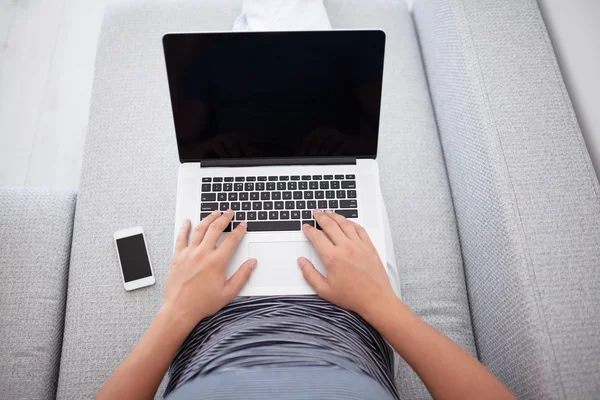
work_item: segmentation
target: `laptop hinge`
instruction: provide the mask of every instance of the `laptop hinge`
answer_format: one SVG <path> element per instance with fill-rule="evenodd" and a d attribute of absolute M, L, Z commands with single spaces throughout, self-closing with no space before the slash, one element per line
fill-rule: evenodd
<path fill-rule="evenodd" d="M 261 166 L 292 165 L 343 165 L 345 164 L 356 165 L 356 157 L 333 157 L 305 157 L 267 158 L 230 159 L 214 159 L 201 161 L 202 167 L 238 167 Z"/>

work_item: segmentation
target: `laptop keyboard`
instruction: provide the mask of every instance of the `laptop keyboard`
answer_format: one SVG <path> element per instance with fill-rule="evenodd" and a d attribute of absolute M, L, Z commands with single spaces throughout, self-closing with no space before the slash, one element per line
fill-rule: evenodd
<path fill-rule="evenodd" d="M 233 221 L 225 231 L 229 231 L 243 221 L 247 221 L 247 231 L 288 231 L 301 230 L 301 226 L 305 223 L 316 226 L 312 213 L 313 208 L 330 209 L 347 218 L 358 218 L 358 213 L 355 175 L 338 175 L 299 175 L 228 177 L 203 177 L 201 187 L 201 220 L 215 210 L 225 211 L 230 208 L 234 211 Z"/>

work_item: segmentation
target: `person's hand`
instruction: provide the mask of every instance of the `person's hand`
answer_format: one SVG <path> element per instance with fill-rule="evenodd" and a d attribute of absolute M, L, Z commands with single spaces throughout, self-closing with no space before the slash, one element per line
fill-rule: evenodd
<path fill-rule="evenodd" d="M 355 135 L 347 135 L 334 128 L 315 128 L 306 136 L 298 147 L 295 153 L 298 156 L 338 156 L 359 153 L 365 149 L 365 144 L 362 137 Z"/>
<path fill-rule="evenodd" d="M 296 153 L 298 155 L 319 156 L 340 155 L 344 155 L 344 147 L 350 138 L 334 128 L 316 128 L 304 139 Z"/>
<path fill-rule="evenodd" d="M 308 259 L 301 257 L 297 260 L 306 280 L 319 296 L 341 307 L 357 313 L 365 318 L 366 314 L 388 299 L 396 298 L 383 265 L 376 250 L 364 228 L 340 215 L 330 211 L 315 210 L 314 215 L 316 222 L 321 226 L 322 231 L 308 225 L 303 225 L 303 230 L 308 239 L 312 242 L 324 263 L 327 271 L 327 277 L 323 276 Z"/>
<path fill-rule="evenodd" d="M 226 272 L 228 261 L 242 238 L 246 231 L 246 224 L 242 222 L 230 233 L 217 248 L 217 242 L 224 229 L 231 221 L 234 212 L 229 210 L 221 215 L 220 211 L 215 211 L 200 222 L 190 235 L 191 224 L 188 219 L 183 224 L 177 237 L 174 254 L 166 283 L 163 310 L 176 315 L 186 328 L 191 331 L 199 321 L 206 317 L 213 315 L 235 298 L 248 280 L 257 263 L 257 259 L 250 259 L 244 262 L 238 270 L 227 281 Z"/>
<path fill-rule="evenodd" d="M 197 148 L 199 157 L 206 157 L 208 156 L 220 158 L 260 157 L 261 153 L 259 150 L 251 146 L 242 135 L 232 134 L 226 134 L 224 135 L 218 135 L 203 142 L 199 143 Z"/>

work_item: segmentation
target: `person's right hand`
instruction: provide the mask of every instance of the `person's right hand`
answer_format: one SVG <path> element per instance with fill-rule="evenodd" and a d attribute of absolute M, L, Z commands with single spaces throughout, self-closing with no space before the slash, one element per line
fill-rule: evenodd
<path fill-rule="evenodd" d="M 190 234 L 191 224 L 190 220 L 186 220 L 181 228 L 176 241 L 175 250 L 166 282 L 163 307 L 164 313 L 176 316 L 183 329 L 190 331 L 204 318 L 213 315 L 235 298 L 248 280 L 257 263 L 256 259 L 250 259 L 244 262 L 236 272 L 227 280 L 226 271 L 230 257 L 236 249 L 246 232 L 246 223 L 243 222 L 230 232 L 221 244 L 217 246 L 220 237 L 224 230 L 230 223 L 234 214 L 231 209 L 222 214 L 218 211 L 214 211 L 203 219 Z"/>
<path fill-rule="evenodd" d="M 324 263 L 327 271 L 327 277 L 323 276 L 308 259 L 302 257 L 298 258 L 298 262 L 307 281 L 319 296 L 341 307 L 357 313 L 363 317 L 372 310 L 388 299 L 396 298 L 383 265 L 376 250 L 364 228 L 340 215 L 330 211 L 315 210 L 314 215 L 316 222 L 321 226 L 322 231 L 308 225 L 303 225 L 303 230 L 308 239 L 312 242 Z"/>

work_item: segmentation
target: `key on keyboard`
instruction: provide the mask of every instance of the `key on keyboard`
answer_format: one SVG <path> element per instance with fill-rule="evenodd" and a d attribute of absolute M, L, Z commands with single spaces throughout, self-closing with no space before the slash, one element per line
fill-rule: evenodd
<path fill-rule="evenodd" d="M 347 218 L 358 218 L 358 208 L 355 175 L 349 174 L 336 174 L 334 175 L 251 176 L 223 177 L 203 177 L 201 187 L 200 218 L 205 218 L 214 210 L 226 211 L 231 208 L 235 212 L 233 222 L 224 230 L 228 232 L 242 221 L 247 221 L 247 231 L 281 231 L 300 230 L 303 223 L 319 227 L 312 218 L 312 210 L 317 207 L 321 209 L 331 209 Z"/>

